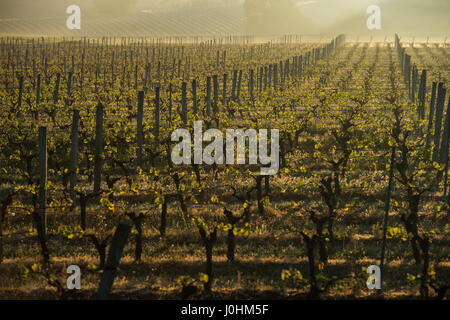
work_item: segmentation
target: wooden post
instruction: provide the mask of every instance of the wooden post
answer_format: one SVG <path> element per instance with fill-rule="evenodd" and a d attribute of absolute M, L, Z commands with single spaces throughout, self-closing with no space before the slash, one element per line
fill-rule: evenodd
<path fill-rule="evenodd" d="M 103 274 L 102 275 L 100 284 L 99 289 L 96 296 L 96 300 L 107 300 L 113 285 L 119 263 L 130 232 L 131 232 L 131 226 L 127 224 L 123 223 L 119 223 L 112 240 L 109 251 Z"/>
<path fill-rule="evenodd" d="M 47 75 L 47 70 L 48 66 L 47 57 L 46 55 L 44 61 L 44 78 L 46 82 L 48 78 Z"/>
<path fill-rule="evenodd" d="M 268 83 L 269 83 L 269 87 L 270 85 L 270 81 L 271 67 L 265 66 L 264 69 L 264 84 L 263 91 L 266 91 Z"/>
<path fill-rule="evenodd" d="M 256 70 L 256 76 L 255 74 L 256 84 L 256 90 L 258 93 L 261 92 L 261 82 L 262 78 L 261 75 L 262 77 L 261 71 L 262 73 L 262 68 L 260 67 L 259 66 Z"/>
<path fill-rule="evenodd" d="M 137 90 L 138 86 L 138 65 L 136 62 L 135 69 L 135 80 L 134 78 L 135 82 L 134 89 Z"/>
<path fill-rule="evenodd" d="M 206 95 L 206 113 L 209 117 L 210 114 L 211 108 L 211 78 L 209 75 L 207 78 Z"/>
<path fill-rule="evenodd" d="M 298 62 L 298 58 L 297 56 L 293 58 L 293 63 L 291 67 L 290 75 L 291 79 L 295 79 L 296 75 L 297 66 Z"/>
<path fill-rule="evenodd" d="M 450 113 L 450 95 L 447 108 L 447 112 L 445 128 L 445 133 L 444 134 L 442 143 L 443 147 L 441 147 L 441 160 L 444 164 L 445 162 L 444 179 L 443 201 L 446 201 L 447 195 L 448 176 L 449 160 L 449 152 L 450 133 L 449 135 L 450 129 L 450 119 L 449 121 Z"/>
<path fill-rule="evenodd" d="M 450 116 L 450 108 L 449 110 L 450 104 L 450 100 L 449 98 L 449 103 L 447 107 L 444 127 L 444 131 L 442 136 L 442 140 L 440 150 L 439 162 L 443 164 L 445 163 L 448 157 L 448 143 L 449 137 L 448 139 L 449 134 Z M 445 100 L 445 96 L 444 94 L 444 98 Z"/>
<path fill-rule="evenodd" d="M 278 67 L 277 64 L 274 64 L 274 73 L 273 71 L 274 75 L 273 74 L 274 78 L 274 90 L 277 90 L 278 84 L 278 69 L 277 71 Z"/>
<path fill-rule="evenodd" d="M 260 94 L 263 90 L 263 83 L 264 69 L 265 71 L 264 67 L 262 67 L 260 68 L 259 77 L 259 87 L 258 89 Z"/>
<path fill-rule="evenodd" d="M 226 59 L 227 53 L 226 49 L 223 53 L 223 70 L 226 70 Z"/>
<path fill-rule="evenodd" d="M 63 59 L 63 66 L 64 78 L 66 78 L 67 72 L 67 67 L 66 56 L 64 56 Z"/>
<path fill-rule="evenodd" d="M 78 148 L 79 142 L 78 133 L 79 111 L 74 109 L 73 114 L 72 129 L 71 136 L 71 140 L 70 163 L 70 195 L 72 202 L 72 209 L 76 208 L 76 195 L 75 188 L 77 181 L 76 171 L 77 167 L 78 157 Z"/>
<path fill-rule="evenodd" d="M 42 234 L 45 238 L 46 230 L 46 199 L 47 169 L 47 127 L 39 127 L 39 188 L 39 213 L 41 224 L 42 230 Z"/>
<path fill-rule="evenodd" d="M 388 222 L 390 205 L 391 195 L 392 186 L 393 182 L 393 178 L 395 162 L 395 153 L 396 149 L 395 146 L 392 148 L 392 152 L 390 166 L 389 179 L 388 186 L 386 203 L 385 208 L 385 213 L 383 230 L 383 234 L 382 245 L 380 262 L 381 278 L 382 280 L 384 261 L 385 255 L 386 241 L 386 237 Z"/>
<path fill-rule="evenodd" d="M 150 64 L 147 64 L 146 68 L 145 69 L 145 83 L 144 85 L 146 91 L 148 88 L 150 72 Z"/>
<path fill-rule="evenodd" d="M 155 121 L 154 130 L 155 144 L 155 148 L 157 148 L 159 143 L 160 120 L 160 88 L 159 86 L 155 88 Z"/>
<path fill-rule="evenodd" d="M 193 79 L 192 82 L 192 87 L 193 105 L 193 112 L 196 117 L 197 113 L 197 83 L 196 79 Z"/>
<path fill-rule="evenodd" d="M 175 76 L 176 60 L 177 59 L 173 58 L 172 71 L 171 80 L 173 80 Z"/>
<path fill-rule="evenodd" d="M 254 83 L 254 70 L 252 69 L 250 70 L 249 83 L 249 91 L 250 97 L 253 101 L 254 95 L 253 97 Z"/>
<path fill-rule="evenodd" d="M 434 113 L 435 113 L 434 109 L 435 107 L 436 97 L 437 83 L 435 82 L 433 82 L 432 87 L 432 93 L 430 102 L 429 117 L 428 122 L 427 135 L 426 148 L 428 149 L 429 144 L 430 140 L 430 134 L 434 118 Z"/>
<path fill-rule="evenodd" d="M 83 95 L 83 88 L 84 72 L 84 61 L 85 57 L 83 52 L 81 62 L 80 84 L 80 91 L 82 97 Z"/>
<path fill-rule="evenodd" d="M 34 119 L 37 120 L 38 120 L 39 116 L 39 112 L 40 96 L 41 77 L 40 73 L 37 78 L 36 98 L 36 109 L 34 112 Z"/>
<path fill-rule="evenodd" d="M 115 86 L 114 85 L 115 80 L 114 75 L 114 63 L 115 53 L 113 50 L 111 60 L 111 87 Z"/>
<path fill-rule="evenodd" d="M 443 88 L 443 83 L 439 83 L 438 88 L 437 104 L 436 109 L 435 132 L 434 138 L 434 142 L 433 161 L 437 162 L 438 161 L 439 154 L 440 134 L 441 136 L 442 121 L 444 104 L 446 94 L 446 90 L 447 89 Z"/>
<path fill-rule="evenodd" d="M 405 54 L 405 58 L 404 73 L 405 80 L 407 87 L 408 92 L 410 95 L 411 89 L 411 56 Z"/>
<path fill-rule="evenodd" d="M 427 71 L 424 69 L 421 74 L 419 89 L 418 95 L 419 101 L 419 105 L 420 119 L 424 120 L 425 118 L 425 107 L 426 89 L 426 85 Z"/>
<path fill-rule="evenodd" d="M 38 148 L 39 160 L 39 191 L 38 206 L 37 210 L 33 212 L 33 218 L 37 231 L 38 240 L 40 244 L 42 253 L 44 260 L 44 264 L 47 264 L 49 262 L 50 256 L 46 241 L 46 195 L 47 173 L 47 143 L 46 139 L 47 127 L 39 127 L 39 138 L 38 136 L 39 144 Z"/>
<path fill-rule="evenodd" d="M 216 114 L 219 112 L 218 107 L 218 85 L 219 87 L 218 80 L 218 75 L 214 75 L 213 78 L 214 95 L 213 106 L 213 113 Z"/>
<path fill-rule="evenodd" d="M 303 60 L 303 56 L 301 56 L 299 57 L 298 68 L 298 77 L 302 77 L 302 72 L 303 70 L 302 71 L 303 64 L 302 66 Z"/>
<path fill-rule="evenodd" d="M 138 165 L 142 165 L 142 149 L 144 137 L 143 134 L 143 113 L 144 95 L 144 91 L 139 91 L 138 94 L 138 98 L 137 119 L 137 159 Z"/>
<path fill-rule="evenodd" d="M 413 65 L 412 72 L 412 81 L 411 92 L 410 99 L 413 104 L 415 101 L 415 97 L 417 81 L 416 76 L 417 69 L 416 69 L 415 65 Z M 420 113 L 419 106 L 417 106 L 417 109 L 419 117 L 420 117 Z"/>
<path fill-rule="evenodd" d="M 286 82 L 289 78 L 290 65 L 289 64 L 289 59 L 286 59 L 284 63 L 284 68 L 282 80 L 282 85 L 283 89 Z"/>
<path fill-rule="evenodd" d="M 157 73 L 157 77 L 158 85 L 160 85 L 161 79 L 161 64 L 159 60 L 158 62 Z"/>
<path fill-rule="evenodd" d="M 54 92 L 53 95 L 53 101 L 55 105 L 58 103 L 59 95 L 59 89 L 61 74 L 59 73 L 57 73 L 57 75 Z"/>
<path fill-rule="evenodd" d="M 223 84 L 222 101 L 222 105 L 225 106 L 226 104 L 227 88 L 227 75 L 226 72 L 223 76 Z"/>
<path fill-rule="evenodd" d="M 234 101 L 236 97 L 236 93 L 237 77 L 237 70 L 233 70 L 232 87 L 231 96 L 231 100 Z"/>
<path fill-rule="evenodd" d="M 103 150 L 103 107 L 100 103 L 96 109 L 96 125 L 95 148 L 95 153 L 94 176 L 94 194 L 98 194 L 100 192 L 101 182 L 101 174 Z"/>
<path fill-rule="evenodd" d="M 71 97 L 71 88 L 72 82 L 73 72 L 71 72 L 73 71 L 69 72 L 68 78 L 67 91 L 68 99 L 72 98 Z"/>
<path fill-rule="evenodd" d="M 171 124 L 172 112 L 172 84 L 170 81 L 169 86 L 169 107 L 168 105 L 169 111 L 169 125 Z"/>
<path fill-rule="evenodd" d="M 242 76 L 242 70 L 239 70 L 238 80 L 237 85 L 237 96 L 236 98 L 238 102 L 240 99 L 241 88 Z"/>
<path fill-rule="evenodd" d="M 217 50 L 216 61 L 216 69 L 218 72 L 220 61 L 220 52 L 221 51 Z"/>
<path fill-rule="evenodd" d="M 19 81 L 19 85 L 18 102 L 18 107 L 20 108 L 22 104 L 23 85 L 23 80 L 24 80 L 23 76 L 20 76 Z"/>
<path fill-rule="evenodd" d="M 280 61 L 279 64 L 280 81 L 280 83 L 281 87 L 282 86 L 284 81 L 283 63 L 283 61 Z"/>
<path fill-rule="evenodd" d="M 187 88 L 187 84 L 188 83 L 184 82 L 182 84 L 182 101 L 181 99 L 182 107 L 182 120 L 185 127 L 187 127 L 187 119 L 188 121 L 187 114 L 187 91 L 186 93 Z"/>

